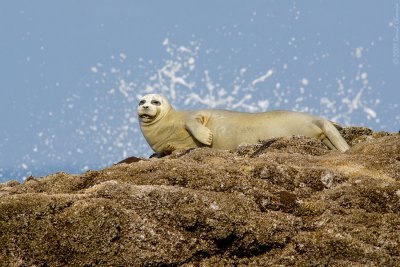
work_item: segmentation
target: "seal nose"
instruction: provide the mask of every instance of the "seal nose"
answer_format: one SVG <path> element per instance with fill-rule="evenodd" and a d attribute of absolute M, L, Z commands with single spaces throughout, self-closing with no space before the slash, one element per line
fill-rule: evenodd
<path fill-rule="evenodd" d="M 147 105 L 143 105 L 143 109 L 148 109 L 150 107 Z"/>

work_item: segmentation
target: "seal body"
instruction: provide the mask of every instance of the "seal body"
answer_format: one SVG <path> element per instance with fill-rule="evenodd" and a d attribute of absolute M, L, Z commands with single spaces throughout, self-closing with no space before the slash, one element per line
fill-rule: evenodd
<path fill-rule="evenodd" d="M 330 149 L 337 149 L 343 152 L 347 150 L 349 146 L 332 123 L 325 119 L 305 113 L 286 111 L 274 111 L 258 113 L 248 113 L 222 110 L 175 111 L 164 96 L 155 94 L 143 96 L 139 103 L 138 112 L 142 132 L 147 141 L 154 151 L 159 154 L 170 154 L 173 150 L 206 146 L 218 149 L 234 149 L 243 144 L 254 144 L 262 140 L 293 135 L 301 135 L 321 139 Z"/>

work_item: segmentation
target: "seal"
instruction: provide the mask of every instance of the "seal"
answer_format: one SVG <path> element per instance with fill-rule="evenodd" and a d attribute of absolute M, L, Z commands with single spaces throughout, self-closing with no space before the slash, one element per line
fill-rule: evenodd
<path fill-rule="evenodd" d="M 305 113 L 289 111 L 273 111 L 257 113 L 249 113 L 215 109 L 192 111 L 176 111 L 165 96 L 157 94 L 148 94 L 141 98 L 137 109 L 141 130 L 150 147 L 160 156 L 169 154 L 176 149 L 186 149 L 206 146 L 218 149 L 232 150 L 243 144 L 255 144 L 262 140 L 293 135 L 301 135 L 320 139 L 324 143 L 331 149 L 336 149 L 343 152 L 350 148 L 333 123 L 325 119 Z"/>

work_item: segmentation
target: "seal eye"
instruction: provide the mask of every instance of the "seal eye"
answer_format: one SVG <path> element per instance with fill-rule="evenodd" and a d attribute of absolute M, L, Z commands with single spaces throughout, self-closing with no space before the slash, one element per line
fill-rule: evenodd
<path fill-rule="evenodd" d="M 162 105 L 161 104 L 161 102 L 156 100 L 152 100 L 151 103 L 152 104 L 158 106 Z"/>
<path fill-rule="evenodd" d="M 145 104 L 146 101 L 144 100 L 142 100 L 139 102 L 139 106 Z"/>

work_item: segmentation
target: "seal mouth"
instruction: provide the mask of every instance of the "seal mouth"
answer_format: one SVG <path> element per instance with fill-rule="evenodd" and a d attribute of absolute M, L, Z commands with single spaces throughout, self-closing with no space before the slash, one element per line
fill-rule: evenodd
<path fill-rule="evenodd" d="M 147 114 L 142 114 L 138 116 L 141 118 L 143 118 L 150 119 L 154 117 Z"/>
<path fill-rule="evenodd" d="M 157 116 L 153 116 L 146 114 L 143 114 L 139 115 L 139 116 L 143 122 L 149 122 L 153 120 L 155 120 L 153 119 Z"/>

